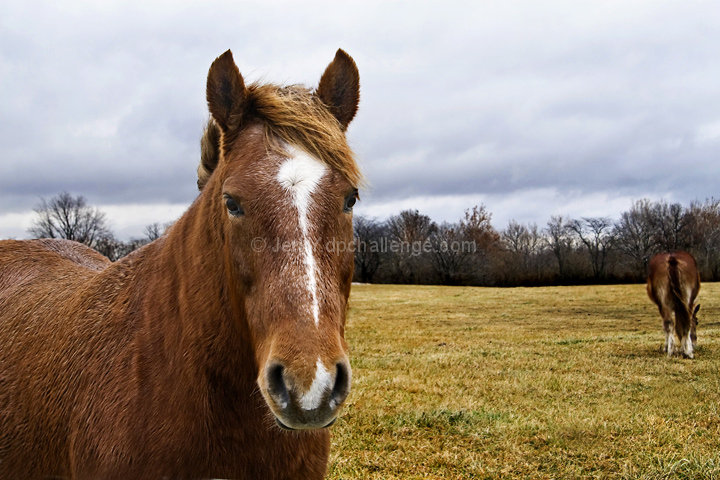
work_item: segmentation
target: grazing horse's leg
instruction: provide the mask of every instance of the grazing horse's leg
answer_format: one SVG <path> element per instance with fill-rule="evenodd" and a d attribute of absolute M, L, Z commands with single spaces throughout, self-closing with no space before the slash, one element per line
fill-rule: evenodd
<path fill-rule="evenodd" d="M 662 351 L 670 356 L 672 355 L 673 341 L 672 342 L 673 336 L 672 332 L 673 330 L 673 325 L 672 312 L 660 306 L 659 310 L 661 315 L 663 319 L 663 326 L 665 333 L 665 342 Z"/>
<path fill-rule="evenodd" d="M 692 324 L 690 332 L 690 337 L 693 349 L 696 347 L 697 343 L 697 339 L 696 326 Z"/>
<path fill-rule="evenodd" d="M 685 342 L 684 343 L 685 347 L 684 348 L 684 353 L 687 358 L 694 358 L 693 344 L 690 335 L 686 334 L 684 338 Z"/>
<path fill-rule="evenodd" d="M 664 325 L 666 329 L 667 341 L 667 345 L 666 352 L 668 357 L 672 357 L 680 347 L 682 349 L 680 338 L 677 332 L 677 319 L 674 312 L 668 311 L 667 318 L 664 318 Z"/>
<path fill-rule="evenodd" d="M 671 331 L 669 327 L 666 331 L 665 353 L 667 353 L 667 356 L 670 357 L 674 354 L 673 353 L 675 346 L 675 335 Z"/>
<path fill-rule="evenodd" d="M 683 354 L 686 358 L 690 358 L 690 359 L 694 358 L 693 345 L 690 333 L 690 329 L 685 326 L 680 327 L 684 330 L 678 333 L 681 339 L 680 344 L 683 350 Z"/>

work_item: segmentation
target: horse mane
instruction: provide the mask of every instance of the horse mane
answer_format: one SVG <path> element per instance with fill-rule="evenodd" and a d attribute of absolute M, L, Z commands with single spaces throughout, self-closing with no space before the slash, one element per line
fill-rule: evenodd
<path fill-rule="evenodd" d="M 362 183 L 362 176 L 339 123 L 322 101 L 307 88 L 296 85 L 283 87 L 271 84 L 252 84 L 247 87 L 247 110 L 244 118 L 255 118 L 263 122 L 268 150 L 284 153 L 283 145 L 277 139 L 300 148 L 337 170 L 353 185 L 357 186 Z M 227 146 L 220 127 L 211 117 L 204 130 L 201 140 L 201 157 L 198 169 L 198 187 L 201 191 L 217 166 Z"/>
<path fill-rule="evenodd" d="M 207 124 L 204 129 L 201 139 L 201 149 L 200 162 L 197 169 L 197 173 L 198 177 L 197 182 L 198 189 L 202 190 L 209 179 L 212 173 L 217 166 L 221 153 L 220 148 L 220 144 L 222 133 L 216 122 L 210 117 Z"/>

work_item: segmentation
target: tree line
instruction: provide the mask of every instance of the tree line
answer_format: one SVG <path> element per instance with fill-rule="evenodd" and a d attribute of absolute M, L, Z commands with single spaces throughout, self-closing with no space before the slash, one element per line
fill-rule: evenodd
<path fill-rule="evenodd" d="M 492 215 L 483 204 L 468 209 L 459 221 L 438 223 L 416 210 L 406 210 L 385 220 L 359 216 L 354 217 L 355 281 L 369 283 L 435 284 L 458 285 L 501 286 L 634 282 L 644 281 L 649 260 L 655 253 L 685 249 L 696 257 L 703 281 L 720 280 L 720 201 L 713 199 L 684 205 L 644 199 L 637 201 L 616 220 L 605 217 L 570 218 L 565 216 L 551 216 L 545 225 L 525 224 L 512 220 L 500 231 L 491 224 Z M 169 225 L 156 223 L 145 226 L 144 237 L 121 241 L 112 233 L 104 213 L 88 204 L 84 197 L 63 192 L 47 201 L 43 199 L 35 209 L 36 217 L 28 233 L 37 238 L 65 238 L 87 244 L 112 260 L 116 260 L 162 235 Z"/>
<path fill-rule="evenodd" d="M 684 205 L 644 199 L 637 201 L 616 220 L 605 217 L 570 218 L 565 216 L 553 216 L 542 226 L 532 223 L 525 224 L 511 220 L 503 230 L 496 230 L 491 223 L 491 213 L 482 204 L 466 211 L 464 217 L 455 223 L 437 223 L 416 210 L 406 210 L 384 221 L 356 216 L 354 223 L 357 249 L 355 279 L 359 282 L 502 286 L 642 282 L 646 278 L 648 262 L 654 254 L 667 251 L 687 250 L 697 259 L 703 281 L 720 280 L 720 201 L 713 199 Z M 367 248 L 373 245 L 393 245 L 398 244 L 423 245 L 428 248 Z M 474 248 L 458 248 L 462 245 L 469 245 Z"/>

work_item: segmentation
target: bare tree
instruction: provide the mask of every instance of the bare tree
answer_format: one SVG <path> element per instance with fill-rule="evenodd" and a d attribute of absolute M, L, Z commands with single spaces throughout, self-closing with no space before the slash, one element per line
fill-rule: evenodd
<path fill-rule="evenodd" d="M 386 233 L 386 228 L 384 224 L 362 216 L 355 216 L 353 220 L 353 224 L 355 240 L 355 255 L 356 277 L 360 282 L 371 283 L 382 262 L 386 247 L 384 240 Z"/>
<path fill-rule="evenodd" d="M 166 233 L 168 229 L 172 226 L 173 222 L 169 222 L 162 224 L 158 222 L 156 222 L 146 225 L 144 229 L 145 239 L 147 242 L 151 242 L 159 238 Z"/>
<path fill-rule="evenodd" d="M 710 198 L 703 203 L 693 202 L 687 210 L 688 228 L 690 235 L 690 250 L 695 254 L 701 269 L 702 280 L 716 280 L 720 278 L 720 200 Z"/>
<path fill-rule="evenodd" d="M 144 231 L 145 236 L 149 241 L 153 241 L 161 237 L 164 232 L 164 229 L 159 222 L 155 222 L 145 226 Z"/>
<path fill-rule="evenodd" d="M 85 244 L 93 248 L 97 248 L 99 242 L 104 238 L 112 235 L 106 223 L 105 214 L 98 209 L 88 205 L 86 199 L 82 196 L 73 196 L 67 192 L 62 192 L 49 200 L 41 199 L 41 203 L 34 209 L 38 216 L 34 221 L 28 232 L 36 238 L 58 238 L 72 240 Z"/>
<path fill-rule="evenodd" d="M 502 282 L 508 283 L 523 282 L 536 282 L 540 276 L 540 259 L 543 248 L 542 237 L 535 223 L 527 225 L 521 224 L 514 220 L 510 220 L 507 227 L 500 234 L 501 243 L 504 248 L 500 270 L 495 272 L 501 278 Z"/>
<path fill-rule="evenodd" d="M 477 205 L 470 209 L 466 210 L 464 214 L 464 218 L 460 223 L 460 227 L 464 236 L 469 239 L 475 242 L 478 250 L 485 251 L 496 247 L 497 242 L 499 241 L 500 237 L 496 230 L 492 227 L 491 222 L 492 214 L 486 210 L 485 205 Z"/>
<path fill-rule="evenodd" d="M 687 248 L 688 242 L 687 234 L 689 218 L 681 205 L 677 203 L 669 204 L 663 201 L 659 201 L 652 205 L 650 218 L 654 228 L 655 240 L 661 250 L 666 251 L 674 251 Z"/>
<path fill-rule="evenodd" d="M 420 214 L 418 210 L 405 210 L 396 215 L 389 218 L 387 222 L 388 231 L 391 242 L 390 246 L 393 265 L 395 272 L 395 280 L 404 283 L 426 283 L 429 266 L 425 260 L 425 250 L 430 249 L 429 236 L 437 230 L 437 226 L 428 216 Z"/>
<path fill-rule="evenodd" d="M 546 237 L 546 241 L 550 250 L 556 258 L 558 265 L 558 273 L 561 278 L 565 276 L 567 258 L 572 248 L 572 239 L 571 230 L 568 225 L 566 220 L 561 216 L 552 216 L 545 229 Z"/>
<path fill-rule="evenodd" d="M 522 260 L 524 269 L 530 268 L 531 261 L 532 257 L 540 253 L 542 248 L 541 236 L 535 223 L 531 224 L 527 226 L 519 223 L 514 220 L 510 220 L 508 226 L 501 234 L 501 238 L 507 250 L 513 253 Z"/>
<path fill-rule="evenodd" d="M 465 240 L 473 242 L 474 253 L 469 258 L 471 273 L 468 281 L 478 284 L 488 285 L 493 283 L 491 272 L 493 255 L 500 250 L 500 236 L 491 223 L 492 215 L 482 203 L 465 211 L 464 216 L 459 225 L 460 233 Z"/>
<path fill-rule="evenodd" d="M 526 226 L 519 223 L 513 219 L 510 220 L 506 229 L 501 232 L 501 239 L 506 249 L 522 257 L 527 251 L 527 243 L 528 231 Z"/>
<path fill-rule="evenodd" d="M 609 251 L 614 239 L 612 232 L 612 223 L 610 219 L 605 217 L 583 217 L 582 222 L 578 220 L 574 220 L 569 223 L 569 227 L 587 249 L 590 259 L 593 275 L 597 279 L 602 278 L 605 274 L 607 258 Z"/>
<path fill-rule="evenodd" d="M 426 240 L 437 228 L 434 222 L 426 215 L 420 214 L 418 210 L 405 210 L 396 215 L 389 218 L 388 223 L 389 233 L 395 238 L 400 241 L 409 243 Z"/>
<path fill-rule="evenodd" d="M 620 219 L 616 224 L 614 228 L 617 249 L 630 259 L 634 273 L 639 277 L 645 276 L 647 272 L 647 266 L 650 258 L 657 249 L 657 244 L 651 202 L 647 199 L 635 201 L 630 210 L 623 212 Z"/>
<path fill-rule="evenodd" d="M 471 275 L 473 267 L 472 260 L 477 248 L 476 243 L 465 236 L 462 227 L 457 224 L 442 223 L 430 237 L 432 248 L 431 262 L 442 284 L 449 285 L 455 285 L 463 283 Z"/>

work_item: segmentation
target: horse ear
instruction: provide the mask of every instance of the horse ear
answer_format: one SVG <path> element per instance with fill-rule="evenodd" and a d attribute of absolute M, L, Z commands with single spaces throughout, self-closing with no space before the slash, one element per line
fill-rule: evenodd
<path fill-rule="evenodd" d="M 233 59 L 232 52 L 228 50 L 213 61 L 209 71 L 207 80 L 206 95 L 209 109 L 213 118 L 224 132 L 234 129 L 239 127 L 247 96 L 247 91 L 242 77 Z"/>
<path fill-rule="evenodd" d="M 698 312 L 700 308 L 700 304 L 698 304 L 695 308 L 693 313 L 695 316 Z"/>
<path fill-rule="evenodd" d="M 359 75 L 357 67 L 353 59 L 342 49 L 338 49 L 334 59 L 327 67 L 321 78 L 316 94 L 331 111 L 340 124 L 343 131 L 345 130 L 357 112 L 359 100 Z"/>

